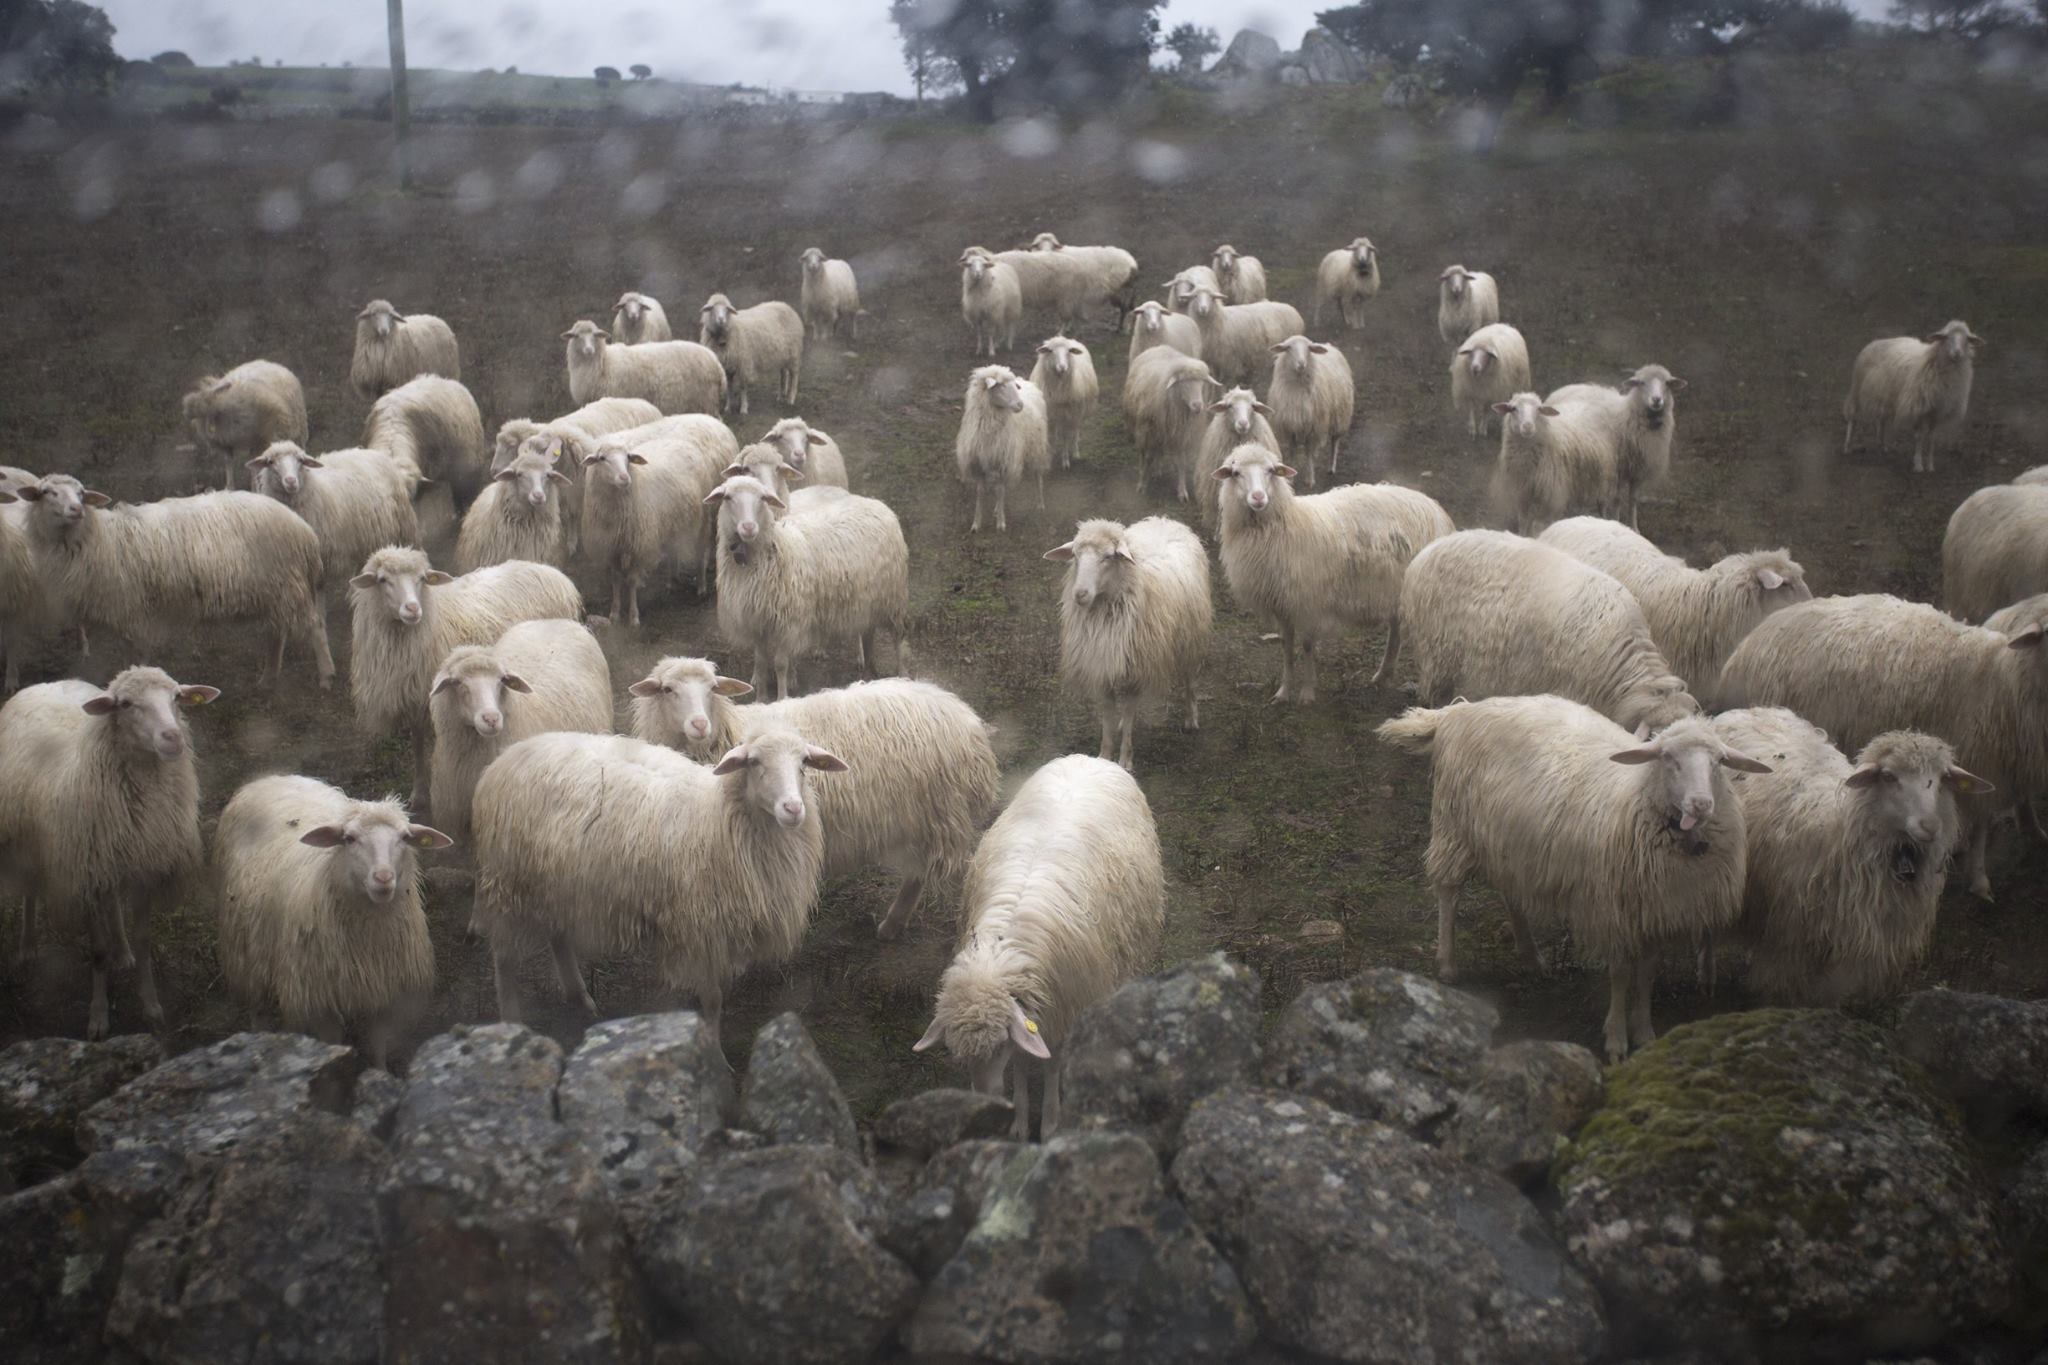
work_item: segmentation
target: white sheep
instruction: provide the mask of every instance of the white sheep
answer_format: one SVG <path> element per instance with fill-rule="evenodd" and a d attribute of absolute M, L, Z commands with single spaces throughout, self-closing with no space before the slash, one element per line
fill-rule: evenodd
<path fill-rule="evenodd" d="M 1176 314 L 1185 315 L 1190 312 L 1194 295 L 1203 289 L 1223 295 L 1223 287 L 1214 270 L 1209 265 L 1198 265 L 1183 269 L 1164 285 L 1166 306 Z"/>
<path fill-rule="evenodd" d="M 1014 1135 L 1027 1139 L 1030 1131 L 1027 1056 L 1046 1062 L 1041 1137 L 1053 1136 L 1060 1120 L 1058 1048 L 1063 1046 L 1081 1010 L 1130 981 L 1148 965 L 1164 926 L 1164 874 L 1151 806 L 1130 773 L 1103 759 L 1074 755 L 1047 762 L 1025 783 L 977 847 L 966 878 L 957 952 L 941 978 L 932 1023 L 913 1048 L 920 1053 L 943 1041 L 950 1053 L 968 1066 L 976 1090 L 1000 1097 L 1006 1073 L 1015 1062 Z"/>
<path fill-rule="evenodd" d="M 2048 484 L 2048 464 L 2031 468 L 2018 475 L 2011 481 L 2014 485 L 2025 486 Z"/>
<path fill-rule="evenodd" d="M 366 418 L 361 447 L 383 451 L 408 471 L 415 489 L 422 479 L 442 482 L 448 485 L 455 510 L 466 508 L 485 483 L 490 452 L 480 412 L 471 392 L 456 380 L 423 374 L 378 397 Z"/>
<path fill-rule="evenodd" d="M 1603 1028 L 1607 1055 L 1614 1062 L 1655 1039 L 1650 1007 L 1658 955 L 1668 944 L 1697 942 L 1732 928 L 1740 911 L 1747 863 L 1744 813 L 1724 770 L 1763 774 L 1769 767 L 1723 742 L 1704 718 L 1687 717 L 1645 742 L 1587 706 L 1556 696 L 1511 696 L 1408 711 L 1376 729 L 1383 742 L 1433 759 L 1431 838 L 1425 865 L 1438 902 L 1438 975 L 1455 980 L 1454 911 L 1461 885 L 1475 869 L 1499 892 L 1525 960 L 1537 957 L 1527 920 L 1530 913 L 1563 918 L 1580 952 L 1609 971 L 1610 1003 Z"/>
<path fill-rule="evenodd" d="M 2013 483 L 1983 487 L 1963 501 L 1949 518 L 1942 546 L 1944 603 L 1951 615 L 1963 620 L 1978 620 L 2011 603 L 2048 590 L 2048 485 Z"/>
<path fill-rule="evenodd" d="M 753 651 L 753 686 L 766 700 L 771 666 L 778 700 L 793 695 L 792 666 L 796 658 L 847 640 L 857 640 L 861 667 L 869 677 L 879 671 L 875 634 L 884 625 L 895 635 L 900 658 L 908 612 L 908 552 L 897 517 L 885 503 L 833 488 L 799 489 L 786 501 L 751 476 L 730 477 L 703 500 L 717 509 L 718 617 L 720 631 L 729 642 Z"/>
<path fill-rule="evenodd" d="M 1853 450 L 1858 422 L 1875 423 L 1880 453 L 1892 431 L 1903 429 L 1913 435 L 1913 472 L 1933 472 L 1937 443 L 1953 443 L 1967 419 L 1976 351 L 1984 343 L 1964 321 L 1953 320 L 1923 340 L 1910 337 L 1885 338 L 1867 344 L 1858 355 L 1843 408 L 1845 427 L 1843 453 Z"/>
<path fill-rule="evenodd" d="M 523 1012 L 515 973 L 519 959 L 544 946 L 552 949 L 565 999 L 594 1013 L 596 1007 L 581 978 L 578 959 L 629 955 L 651 966 L 666 990 L 693 993 L 715 1048 L 725 990 L 748 968 L 786 961 L 798 948 L 815 906 L 823 860 L 821 826 L 804 771 L 843 772 L 845 763 L 786 729 L 756 735 L 708 768 L 664 747 L 628 737 L 554 732 L 515 743 L 487 769 L 477 785 L 474 809 L 478 873 L 475 923 L 493 947 L 500 1019 L 517 1022 Z"/>
<path fill-rule="evenodd" d="M 441 661 L 430 688 L 429 714 L 433 733 L 432 786 L 437 824 L 455 838 L 468 837 L 474 787 L 483 770 L 512 743 L 549 731 L 608 733 L 614 728 L 610 675 L 603 650 L 586 625 L 565 618 L 515 623 L 490 643 L 459 645 Z"/>
<path fill-rule="evenodd" d="M 444 319 L 428 314 L 401 315 L 388 300 L 372 300 L 357 315 L 350 384 L 359 397 L 370 401 L 418 376 L 435 374 L 458 382 L 461 377 L 458 342 Z"/>
<path fill-rule="evenodd" d="M 1140 707 L 1174 694 L 1184 708 L 1184 729 L 1199 729 L 1196 683 L 1207 651 L 1213 615 L 1207 554 L 1197 536 L 1179 521 L 1151 516 L 1128 527 L 1110 520 L 1082 520 L 1072 540 L 1045 553 L 1044 559 L 1070 564 L 1061 589 L 1061 676 L 1064 687 L 1091 702 L 1101 723 L 1101 756 L 1132 768 L 1134 733 Z"/>
<path fill-rule="evenodd" d="M 1058 455 L 1060 467 L 1067 470 L 1079 454 L 1082 429 L 1093 414 L 1099 398 L 1099 385 L 1092 358 L 1085 344 L 1060 334 L 1038 345 L 1037 358 L 1029 382 L 1039 390 L 1046 407 L 1050 449 Z"/>
<path fill-rule="evenodd" d="M 1502 417 L 1501 442 L 1490 493 L 1497 514 L 1510 530 L 1535 535 L 1557 519 L 1577 510 L 1604 512 L 1610 509 L 1615 481 L 1612 444 L 1582 404 L 1568 414 L 1533 392 L 1522 392 L 1492 406 Z"/>
<path fill-rule="evenodd" d="M 974 356 L 979 357 L 985 352 L 991 359 L 996 355 L 998 336 L 1005 351 L 1013 348 L 1023 309 L 1023 291 L 1017 269 L 984 248 L 971 248 L 961 256 L 961 306 L 963 319 L 974 333 Z"/>
<path fill-rule="evenodd" d="M 86 1035 L 99 1040 L 108 1032 L 107 974 L 110 967 L 134 967 L 145 1020 L 160 1028 L 165 1017 L 156 991 L 150 948 L 150 916 L 173 906 L 201 865 L 202 851 L 198 825 L 198 784 L 189 735 L 178 708 L 202 705 L 220 696 L 213 687 L 180 684 L 156 667 L 130 667 L 103 688 L 69 679 L 24 688 L 0 707 L 0 889 L 23 897 L 22 947 L 32 954 L 38 904 L 60 932 L 85 928 L 90 942 L 93 990 Z"/>
<path fill-rule="evenodd" d="M 1545 400 L 1547 406 L 1564 411 L 1572 420 L 1598 434 L 1608 444 L 1612 483 L 1608 491 L 1608 514 L 1638 530 L 1637 507 L 1639 496 L 1667 479 L 1675 430 L 1675 394 L 1688 386 L 1659 364 L 1642 366 L 1623 380 L 1620 391 L 1592 384 L 1569 385 L 1552 392 Z"/>
<path fill-rule="evenodd" d="M 1454 413 L 1465 417 L 1470 435 L 1480 438 L 1488 433 L 1494 406 L 1531 387 L 1531 372 L 1526 343 L 1520 331 L 1506 323 L 1493 323 L 1472 333 L 1459 348 L 1450 364 L 1451 394 Z"/>
<path fill-rule="evenodd" d="M 1445 343 L 1454 346 L 1476 330 L 1501 320 L 1497 282 L 1491 274 L 1469 270 L 1462 265 L 1452 265 L 1440 273 L 1438 323 L 1440 335 Z"/>
<path fill-rule="evenodd" d="M 455 553 L 458 574 L 517 559 L 564 568 L 568 560 L 568 532 L 563 493 L 572 480 L 558 469 L 549 448 L 522 449 L 508 466 L 498 471 L 462 516 Z"/>
<path fill-rule="evenodd" d="M 631 685 L 634 735 L 707 762 L 771 729 L 793 729 L 847 762 L 848 771 L 813 780 L 816 805 L 823 828 L 825 875 L 842 875 L 877 865 L 895 868 L 904 878 L 877 930 L 881 939 L 899 938 L 925 891 L 957 881 L 996 797 L 1000 775 L 988 728 L 963 700 L 933 683 L 885 678 L 772 703 L 738 706 L 734 700 L 753 691 L 747 683 L 720 676 L 708 660 L 671 657 L 659 661 L 645 678 Z"/>
<path fill-rule="evenodd" d="M 1158 302 L 1148 300 L 1138 305 L 1131 313 L 1131 339 L 1126 361 L 1134 361 L 1140 353 L 1156 347 L 1168 347 L 1199 359 L 1201 342 L 1199 329 L 1190 317 L 1170 311 Z"/>
<path fill-rule="evenodd" d="M 490 469 L 493 474 L 507 466 L 522 447 L 537 437 L 562 442 L 562 449 L 555 454 L 574 471 L 598 438 L 660 421 L 661 411 L 645 399 L 607 397 L 587 403 L 565 415 L 548 422 L 537 422 L 528 418 L 510 419 L 502 424 L 495 439 Z"/>
<path fill-rule="evenodd" d="M 1387 680 L 1400 652 L 1403 581 L 1412 560 L 1431 543 L 1456 531 L 1444 508 L 1422 493 L 1391 484 L 1351 485 L 1314 495 L 1296 495 L 1290 482 L 1295 472 L 1263 445 L 1242 444 L 1218 468 L 1221 559 L 1234 598 L 1258 619 L 1278 622 L 1284 671 L 1274 701 L 1314 701 L 1317 642 L 1345 627 L 1387 624 L 1387 643 L 1371 684 Z M 1299 642 L 1304 660 L 1297 682 L 1295 652 Z"/>
<path fill-rule="evenodd" d="M 387 544 L 411 545 L 421 543 L 409 470 L 381 450 L 348 449 L 311 457 L 295 442 L 277 442 L 250 462 L 253 492 L 273 498 L 291 508 L 314 530 L 318 538 L 326 585 L 338 584 L 373 551 Z"/>
<path fill-rule="evenodd" d="M 1306 330 L 1299 312 L 1289 304 L 1271 301 L 1229 306 L 1218 292 L 1199 288 L 1193 295 L 1188 308 L 1201 333 L 1201 354 L 1220 383 L 1248 383 L 1269 364 L 1270 347 Z"/>
<path fill-rule="evenodd" d="M 1379 293 L 1381 281 L 1377 251 L 1370 239 L 1361 235 L 1345 247 L 1329 252 L 1318 266 L 1312 325 L 1319 329 L 1324 308 L 1329 302 L 1337 305 L 1342 323 L 1348 330 L 1364 327 L 1365 303 Z"/>
<path fill-rule="evenodd" d="M 1221 487 L 1215 473 L 1234 449 L 1247 443 L 1263 446 L 1278 456 L 1281 446 L 1269 420 L 1273 411 L 1248 386 L 1230 389 L 1207 406 L 1208 417 L 1197 449 L 1192 480 L 1195 498 L 1201 503 L 1203 526 L 1214 528 L 1218 522 L 1218 501 Z"/>
<path fill-rule="evenodd" d="M 1123 393 L 1123 410 L 1138 454 L 1137 489 L 1142 494 L 1154 467 L 1170 469 L 1175 477 L 1177 498 L 1183 502 L 1191 497 L 1191 482 L 1204 431 L 1204 416 L 1212 393 L 1219 388 L 1206 363 L 1165 346 L 1142 352 L 1128 367 Z"/>
<path fill-rule="evenodd" d="M 1129 251 L 1113 246 L 1069 246 L 1048 231 L 1036 234 L 1028 250 L 999 253 L 998 259 L 1016 264 L 1028 307 L 1051 305 L 1062 330 L 1078 330 L 1090 310 L 1108 303 L 1119 310 L 1114 330 L 1121 331 L 1125 315 L 1135 303 L 1136 260 Z"/>
<path fill-rule="evenodd" d="M 1297 334 L 1271 346 L 1273 361 L 1267 398 L 1273 428 L 1280 441 L 1282 456 L 1306 464 L 1310 488 L 1316 487 L 1319 458 L 1327 451 L 1329 472 L 1334 479 L 1343 443 L 1352 421 L 1357 390 L 1347 358 L 1335 348 Z"/>
<path fill-rule="evenodd" d="M 801 276 L 800 309 L 814 336 L 821 341 L 834 334 L 842 321 L 847 325 L 852 339 L 857 340 L 861 309 L 856 279 L 850 263 L 842 259 L 827 258 L 821 248 L 812 247 L 804 250 L 800 257 Z"/>
<path fill-rule="evenodd" d="M 635 291 L 628 291 L 622 294 L 615 305 L 611 331 L 618 344 L 633 345 L 674 340 L 674 334 L 664 309 L 658 300 L 647 294 Z"/>
<path fill-rule="evenodd" d="M 289 440 L 303 444 L 310 437 L 302 385 L 288 368 L 267 360 L 255 360 L 235 367 L 224 375 L 203 377 L 182 399 L 183 412 L 200 451 L 224 459 L 223 489 L 235 488 L 234 465 L 253 458 L 276 441 Z"/>
<path fill-rule="evenodd" d="M 326 783 L 304 775 L 257 778 L 241 787 L 222 812 L 213 844 L 217 895 L 217 954 L 229 990 L 258 1014 L 273 1014 L 285 1029 L 340 1043 L 352 1030 L 360 1035 L 374 1067 L 386 1069 L 397 1033 L 425 1003 L 434 985 L 435 956 L 422 903 L 416 850 L 449 848 L 449 836 L 413 821 L 397 800 L 361 801 Z"/>
<path fill-rule="evenodd" d="M 396 733 L 411 736 L 415 777 L 409 808 L 418 814 L 429 810 L 431 786 L 429 696 L 438 665 L 460 644 L 488 644 L 521 620 L 581 617 L 582 602 L 572 582 L 557 569 L 525 562 L 500 564 L 456 578 L 433 568 L 423 550 L 393 546 L 377 550 L 350 581 L 352 621 L 351 693 L 359 729 L 377 739 Z"/>
<path fill-rule="evenodd" d="M 1246 304 L 1267 301 L 1267 282 L 1264 267 L 1258 258 L 1240 254 L 1233 245 L 1225 244 L 1217 247 L 1212 254 L 1211 265 L 1226 300 L 1232 304 Z"/>
<path fill-rule="evenodd" d="M 738 441 L 719 419 L 694 413 L 669 419 L 670 434 L 635 440 L 630 432 L 602 439 L 585 458 L 582 549 L 586 559 L 605 570 L 611 585 L 610 618 L 639 626 L 638 591 L 646 576 L 666 560 L 677 570 L 695 567 L 699 596 L 709 592 L 715 518 L 704 510 L 703 501 L 739 453 Z"/>
<path fill-rule="evenodd" d="M 1718 695 L 1721 669 L 1738 644 L 1769 614 L 1813 598 L 1802 568 L 1784 549 L 1727 555 L 1706 569 L 1695 570 L 1619 523 L 1605 518 L 1575 517 L 1552 524 L 1540 540 L 1617 579 L 1639 603 L 1653 639 L 1673 669 L 1697 697 L 1711 699 Z"/>
<path fill-rule="evenodd" d="M 849 487 L 847 467 L 843 453 L 834 439 L 827 433 L 810 425 L 801 416 L 780 419 L 762 438 L 762 443 L 776 450 L 784 461 L 801 473 L 806 486 L 826 486 Z"/>
<path fill-rule="evenodd" d="M 0 686 L 0 694 L 13 692 L 20 684 L 20 665 L 29 640 L 52 618 L 37 564 L 29 526 L 31 504 L 17 496 L 16 490 L 36 485 L 40 479 L 26 471 L 0 465 L 0 658 L 4 658 L 4 686 Z"/>
<path fill-rule="evenodd" d="M 737 310 L 725 294 L 713 293 L 700 310 L 700 342 L 719 358 L 728 379 L 727 403 L 744 415 L 749 412 L 749 387 L 775 377 L 778 399 L 793 407 L 797 402 L 805 333 L 803 319 L 786 302 L 770 301 Z"/>
<path fill-rule="evenodd" d="M 583 405 L 603 397 L 633 397 L 652 402 L 663 414 L 719 414 L 727 403 L 728 387 L 725 366 L 715 351 L 694 341 L 676 340 L 629 345 L 611 345 L 609 334 L 587 320 L 580 320 L 560 335 L 566 344 L 565 361 L 572 400 Z"/>
<path fill-rule="evenodd" d="M 1007 531 L 1006 502 L 1008 489 L 1029 476 L 1037 482 L 1040 510 L 1044 509 L 1043 482 L 1050 463 L 1050 443 L 1045 399 L 1034 383 L 1020 379 L 1007 367 L 992 365 L 979 368 L 970 375 L 955 445 L 956 465 L 961 481 L 975 485 L 976 497 L 971 532 L 982 530 L 985 501 L 993 494 L 995 530 Z"/>

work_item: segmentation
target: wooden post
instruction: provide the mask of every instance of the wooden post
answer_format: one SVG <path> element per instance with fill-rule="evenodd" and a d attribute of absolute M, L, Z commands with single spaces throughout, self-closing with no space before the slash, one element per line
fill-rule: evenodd
<path fill-rule="evenodd" d="M 409 125 L 409 111 L 404 34 L 403 0 L 387 0 L 387 9 L 391 74 L 391 105 L 396 157 L 401 189 L 411 189 L 412 181 L 408 147 Z"/>

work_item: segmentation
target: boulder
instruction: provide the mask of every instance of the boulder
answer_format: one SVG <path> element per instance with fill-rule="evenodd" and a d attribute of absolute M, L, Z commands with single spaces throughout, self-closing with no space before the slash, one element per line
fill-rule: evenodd
<path fill-rule="evenodd" d="M 1310 82 L 1316 84 L 1340 84 L 1356 82 L 1364 77 L 1367 68 L 1363 56 L 1344 43 L 1325 27 L 1317 26 L 1310 28 L 1304 36 L 1300 50 L 1299 61 Z"/>
<path fill-rule="evenodd" d="M 2000 1191 L 2007 1243 L 2015 1261 L 2017 1277 L 2014 1303 L 2027 1309 L 2022 1325 L 2048 1341 L 2048 1143 L 2043 1143 L 2005 1177 Z"/>
<path fill-rule="evenodd" d="M 1383 91 L 1381 99 L 1383 107 L 1391 109 L 1414 109 L 1427 102 L 1428 92 L 1420 76 L 1413 73 L 1403 73 L 1395 76 L 1390 80 Z"/>
<path fill-rule="evenodd" d="M 405 1093 L 405 1083 L 381 1068 L 364 1071 L 358 1078 L 349 1113 L 356 1123 L 381 1141 L 389 1139 L 394 1126 L 398 1107 Z"/>
<path fill-rule="evenodd" d="M 53 1037 L 21 1042 L 0 1051 L 0 1178 L 24 1186 L 72 1167 L 83 1158 L 75 1134 L 80 1114 L 163 1060 L 162 1048 L 150 1034 L 129 1034 L 94 1043 Z"/>
<path fill-rule="evenodd" d="M 2014 1116 L 2048 1117 L 2048 1001 L 2021 1001 L 1983 994 L 1935 989 L 1908 994 L 1899 1004 L 1895 1030 L 1903 1052 L 1926 1068 L 1938 1086 L 1961 1102 L 1974 1120 L 1988 1128 L 2001 1128 Z"/>
<path fill-rule="evenodd" d="M 880 1238 L 882 1244 L 912 1267 L 921 1279 L 930 1279 L 958 1250 L 990 1193 L 1004 1182 L 1014 1163 L 1036 1164 L 1038 1149 L 1018 1142 L 981 1139 L 960 1143 L 933 1157 L 917 1174 L 911 1186 L 890 1204 L 888 1220 Z"/>
<path fill-rule="evenodd" d="M 1312 83 L 1308 71 L 1297 62 L 1286 62 L 1277 68 L 1277 74 L 1281 84 L 1292 87 L 1306 87 Z"/>
<path fill-rule="evenodd" d="M 295 1114 L 317 1111 L 340 1114 L 348 1112 L 359 1061 L 350 1049 L 322 1043 L 300 1034 L 239 1033 L 212 1045 L 190 1051 L 144 1073 L 86 1111 L 77 1124 L 81 1142 L 91 1152 L 161 1146 L 191 1157 L 221 1152 Z"/>
<path fill-rule="evenodd" d="M 1502 1178 L 1458 1161 L 1385 1124 L 1348 1115 L 1305 1095 L 1240 1087 L 1220 1092 L 1195 1106 L 1171 1174 L 1190 1212 L 1236 1266 L 1271 1338 L 1324 1358 L 1389 1365 L 1433 1365 L 1444 1361 L 1576 1365 L 1600 1356 L 1604 1333 L 1598 1294 L 1547 1233 L 1535 1207 Z"/>
<path fill-rule="evenodd" d="M 1008 1100 L 959 1089 L 933 1089 L 889 1104 L 876 1122 L 875 1133 L 878 1146 L 925 1159 L 962 1141 L 1007 1136 L 1014 1121 L 1014 1108 Z"/>
<path fill-rule="evenodd" d="M 1802 1359 L 1824 1342 L 1837 1354 L 1861 1344 L 1893 1352 L 1986 1322 L 2005 1305 L 2010 1277 L 1988 1196 L 1966 1150 L 1957 1118 L 1881 1030 L 1829 1010 L 1761 1010 L 1684 1024 L 1609 1073 L 1605 1101 L 1559 1160 L 1552 1177 L 1563 1203 L 1559 1219 L 1575 1258 L 1593 1274 L 1617 1314 L 1617 1334 L 1741 1355 L 1756 1351 Z"/>
<path fill-rule="evenodd" d="M 1471 1088 L 1459 1096 L 1456 1109 L 1442 1127 L 1438 1140 L 1445 1151 L 1524 1186 L 1546 1175 L 1556 1155 L 1599 1105 L 1604 1085 L 1601 1063 L 1587 1048 L 1564 1042 L 1526 1041 L 1507 1045 L 1487 1053 Z"/>
<path fill-rule="evenodd" d="M 776 1017 L 759 1030 L 751 1053 L 742 1099 L 742 1124 L 781 1145 L 814 1144 L 836 1146 L 857 1157 L 861 1151 L 859 1134 L 840 1088 L 797 1014 L 790 1012 Z"/>
<path fill-rule="evenodd" d="M 1243 79 L 1268 75 L 1280 65 L 1282 52 L 1277 40 L 1263 33 L 1245 28 L 1234 36 L 1219 59 L 1210 69 L 1209 74 L 1227 78 Z"/>

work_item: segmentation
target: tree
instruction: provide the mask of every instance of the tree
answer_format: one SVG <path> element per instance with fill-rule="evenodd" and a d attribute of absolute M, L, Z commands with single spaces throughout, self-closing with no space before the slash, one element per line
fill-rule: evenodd
<path fill-rule="evenodd" d="M 1975 40 L 2014 26 L 2023 20 L 2019 11 L 2002 0 L 1894 0 L 1890 12 L 1893 21 L 1917 32 Z"/>
<path fill-rule="evenodd" d="M 68 95 L 103 94 L 122 64 L 111 48 L 115 28 L 102 10 L 78 0 L 0 0 L 0 84 L 23 84 L 46 91 Z"/>
<path fill-rule="evenodd" d="M 1205 58 L 1221 51 L 1220 37 L 1216 29 L 1183 22 L 1168 33 L 1164 41 L 1164 46 L 1175 53 L 1179 61 L 1179 69 L 1185 74 L 1193 74 L 1199 71 Z"/>
<path fill-rule="evenodd" d="M 889 11 L 906 40 L 906 63 L 913 62 L 910 39 L 918 36 L 957 71 L 970 112 L 983 121 L 993 120 L 999 98 L 1015 106 L 1056 105 L 1111 98 L 1144 79 L 1161 28 L 1156 13 L 1166 0 L 911 0 Z"/>
<path fill-rule="evenodd" d="M 635 81 L 645 81 L 652 77 L 652 69 L 647 64 L 634 64 L 629 69 L 629 73 Z"/>
<path fill-rule="evenodd" d="M 941 52 L 929 27 L 919 22 L 920 11 L 924 9 L 924 0 L 890 0 L 890 19 L 898 29 L 904 60 L 913 83 L 916 106 L 922 108 L 927 93 L 942 94 L 961 84 L 961 74 L 957 64 Z"/>
<path fill-rule="evenodd" d="M 193 68 L 195 64 L 188 54 L 177 50 L 169 50 L 154 55 L 150 60 L 158 66 L 169 68 Z"/>
<path fill-rule="evenodd" d="M 616 68 L 608 66 L 601 66 L 594 69 L 594 78 L 599 86 L 608 86 L 617 82 L 621 79 L 620 73 Z"/>

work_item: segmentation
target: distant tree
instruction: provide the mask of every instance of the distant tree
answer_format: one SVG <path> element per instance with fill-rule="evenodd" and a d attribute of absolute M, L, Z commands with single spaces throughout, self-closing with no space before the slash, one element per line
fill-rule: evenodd
<path fill-rule="evenodd" d="M 616 68 L 608 66 L 600 66 L 594 70 L 594 77 L 599 86 L 608 86 L 621 80 L 621 74 Z"/>
<path fill-rule="evenodd" d="M 1176 26 L 1166 35 L 1163 45 L 1177 55 L 1181 72 L 1192 74 L 1199 71 L 1205 59 L 1221 50 L 1220 36 L 1216 29 L 1185 22 Z"/>
<path fill-rule="evenodd" d="M 653 75 L 651 68 L 645 64 L 634 64 L 629 69 L 629 73 L 635 81 L 645 81 Z"/>
<path fill-rule="evenodd" d="M 922 108 L 927 94 L 943 94 L 962 83 L 958 65 L 940 50 L 931 27 L 919 21 L 919 14 L 925 7 L 924 0 L 890 0 L 890 18 L 898 29 L 904 61 L 912 79 L 917 107 Z"/>
<path fill-rule="evenodd" d="M 214 105 L 221 108 L 230 108 L 242 102 L 243 92 L 239 86 L 232 84 L 215 85 L 210 92 L 209 98 Z"/>
<path fill-rule="evenodd" d="M 891 5 L 891 15 L 906 39 L 906 61 L 912 61 L 909 39 L 918 34 L 957 71 L 970 111 L 985 122 L 994 118 L 999 97 L 1015 105 L 1064 104 L 1113 97 L 1143 79 L 1161 32 L 1156 12 L 1166 0 L 913 0 L 906 6 Z"/>
<path fill-rule="evenodd" d="M 518 74 L 518 68 L 514 65 L 508 65 L 504 70 L 504 74 L 509 75 L 514 75 Z"/>
<path fill-rule="evenodd" d="M 104 93 L 122 63 L 111 48 L 115 28 L 102 10 L 78 0 L 0 0 L 0 78 L 56 93 L 79 95 Z"/>
<path fill-rule="evenodd" d="M 1889 13 L 1893 21 L 1917 32 L 1975 40 L 2014 27 L 2025 21 L 2019 6 L 2000 0 L 1894 0 Z M 2041 11 L 2040 0 L 2036 0 L 2037 13 Z"/>
<path fill-rule="evenodd" d="M 186 53 L 176 50 L 170 50 L 156 54 L 149 60 L 161 67 L 193 68 L 195 63 Z"/>
<path fill-rule="evenodd" d="M 273 59 L 273 66 L 276 67 L 281 68 L 284 64 L 281 58 Z"/>

